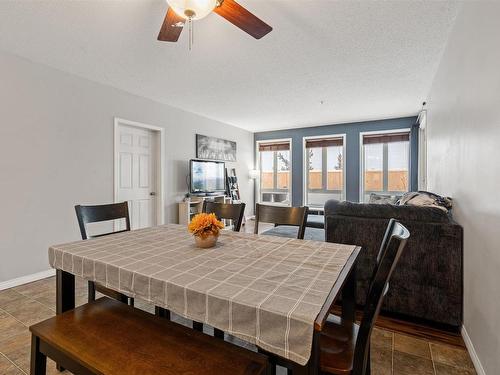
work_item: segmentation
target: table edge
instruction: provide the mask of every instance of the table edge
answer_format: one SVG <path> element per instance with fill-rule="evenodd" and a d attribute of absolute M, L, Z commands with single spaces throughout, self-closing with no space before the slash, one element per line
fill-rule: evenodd
<path fill-rule="evenodd" d="M 356 246 L 344 266 L 326 299 L 326 300 L 316 318 L 314 322 L 314 331 L 321 331 L 328 317 L 331 308 L 337 299 L 340 294 L 342 289 L 356 262 L 361 251 L 361 246 Z"/>

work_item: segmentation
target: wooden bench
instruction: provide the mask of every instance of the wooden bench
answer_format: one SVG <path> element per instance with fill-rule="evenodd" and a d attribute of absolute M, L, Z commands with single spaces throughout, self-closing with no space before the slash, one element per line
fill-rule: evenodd
<path fill-rule="evenodd" d="M 269 370 L 268 360 L 265 355 L 247 350 L 164 319 L 108 298 L 102 298 L 96 301 L 89 303 L 29 327 L 32 334 L 31 361 L 31 375 L 45 375 L 47 356 L 66 369 L 76 374 L 123 375 L 171 375 L 194 374 L 213 375 L 217 374 L 252 375 L 267 374 Z"/>

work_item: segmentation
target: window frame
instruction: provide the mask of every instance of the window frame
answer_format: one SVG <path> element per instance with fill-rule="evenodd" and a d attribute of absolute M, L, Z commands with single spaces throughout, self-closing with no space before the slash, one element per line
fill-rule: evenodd
<path fill-rule="evenodd" d="M 287 206 L 292 206 L 292 190 L 293 182 L 292 184 L 293 167 L 292 138 L 279 138 L 277 139 L 271 139 L 259 140 L 255 142 L 255 162 L 256 168 L 259 172 L 259 175 L 256 179 L 256 197 L 255 201 L 258 203 L 262 203 L 270 205 Z M 288 142 L 289 144 L 290 165 L 289 176 L 289 185 L 290 185 L 288 189 L 265 189 L 262 192 L 261 185 L 261 157 L 259 149 L 259 145 L 262 144 L 272 143 L 274 142 Z M 285 193 L 288 191 L 289 200 L 289 204 L 266 202 L 262 202 L 262 193 L 270 193 L 274 192 L 279 193 Z M 274 182 L 275 186 L 277 182 L 277 158 L 275 154 L 273 164 Z"/>
<path fill-rule="evenodd" d="M 394 195 L 401 195 L 405 192 L 397 191 L 364 191 L 364 182 L 365 159 L 363 137 L 368 135 L 387 134 L 407 132 L 409 134 L 408 147 L 408 191 L 410 191 L 411 177 L 411 156 L 412 152 L 411 135 L 411 128 L 400 128 L 396 129 L 376 131 L 359 132 L 360 164 L 359 162 L 360 168 L 359 174 L 360 178 L 359 195 L 359 202 L 365 203 L 365 194 L 376 193 Z M 383 158 L 383 176 L 388 175 L 388 158 Z M 387 155 L 388 143 L 382 143 L 383 147 L 383 155 Z M 386 178 L 384 176 L 383 181 L 384 189 L 385 185 Z"/>
<path fill-rule="evenodd" d="M 308 185 L 307 153 L 306 142 L 309 140 L 321 139 L 336 138 L 342 138 L 342 143 L 343 163 L 342 168 L 343 174 L 342 178 L 343 186 L 342 190 L 327 190 L 328 181 L 327 183 L 328 177 L 326 179 L 325 189 L 312 189 L 312 193 L 320 193 L 324 194 L 333 193 L 340 193 L 342 198 L 346 199 L 346 162 L 347 158 L 346 151 L 346 133 L 339 133 L 341 134 L 336 134 L 312 136 L 304 136 L 302 144 L 303 164 L 303 202 L 304 206 L 308 206 L 308 202 L 307 198 L 309 190 Z M 325 171 L 327 176 L 328 166 L 325 162 L 327 159 L 327 148 L 323 146 L 322 157 L 322 180 L 324 180 Z M 313 207 L 315 211 L 323 208 Z"/>
<path fill-rule="evenodd" d="M 418 190 L 427 190 L 427 151 L 427 110 L 423 109 L 420 113 L 417 120 L 418 125 L 418 147 L 417 145 L 418 153 Z"/>

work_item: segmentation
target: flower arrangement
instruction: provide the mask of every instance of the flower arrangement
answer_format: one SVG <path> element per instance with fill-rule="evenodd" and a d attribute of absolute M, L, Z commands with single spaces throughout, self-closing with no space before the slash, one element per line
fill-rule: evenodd
<path fill-rule="evenodd" d="M 190 223 L 188 227 L 189 232 L 195 236 L 204 239 L 210 236 L 218 237 L 219 231 L 225 226 L 222 222 L 218 220 L 215 214 L 200 213 L 194 216 Z"/>

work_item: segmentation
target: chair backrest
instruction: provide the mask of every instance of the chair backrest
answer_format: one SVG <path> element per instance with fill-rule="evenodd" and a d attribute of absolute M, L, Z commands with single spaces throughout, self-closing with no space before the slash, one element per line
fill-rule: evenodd
<path fill-rule="evenodd" d="M 378 253 L 376 259 L 376 266 L 374 270 L 374 274 L 372 276 L 372 280 L 375 276 L 375 273 L 381 260 L 382 256 L 384 253 L 388 245 L 389 240 L 390 240 L 393 233 L 394 228 L 397 222 L 395 219 L 390 219 L 388 224 Z"/>
<path fill-rule="evenodd" d="M 400 223 L 393 219 L 390 219 L 382 245 L 377 258 L 377 263 L 370 285 L 358 334 L 354 353 L 353 370 L 353 375 L 365 375 L 369 358 L 370 344 L 370 339 L 374 324 L 379 314 L 382 303 L 389 287 L 389 282 L 393 272 L 405 247 L 410 234 L 408 230 Z"/>
<path fill-rule="evenodd" d="M 214 213 L 218 219 L 228 219 L 232 220 L 233 227 L 233 231 L 239 232 L 242 224 L 245 207 L 245 203 L 231 204 L 219 203 L 207 201 L 205 200 L 203 203 L 203 209 L 202 209 L 204 213 Z"/>
<path fill-rule="evenodd" d="M 308 212 L 308 207 L 289 207 L 279 206 L 263 205 L 257 203 L 256 205 L 255 226 L 254 233 L 258 235 L 258 227 L 260 222 L 272 223 L 276 225 L 285 225 L 298 226 L 299 228 L 297 238 L 302 240 L 304 236 Z"/>
<path fill-rule="evenodd" d="M 102 205 L 90 205 L 88 206 L 76 205 L 75 209 L 80 229 L 81 235 L 83 240 L 94 237 L 98 237 L 126 231 L 130 231 L 130 223 L 128 207 L 128 202 L 121 202 L 123 203 L 118 203 Z M 114 220 L 118 219 L 125 219 L 126 229 L 92 236 L 88 235 L 86 225 L 92 223 Z"/>

